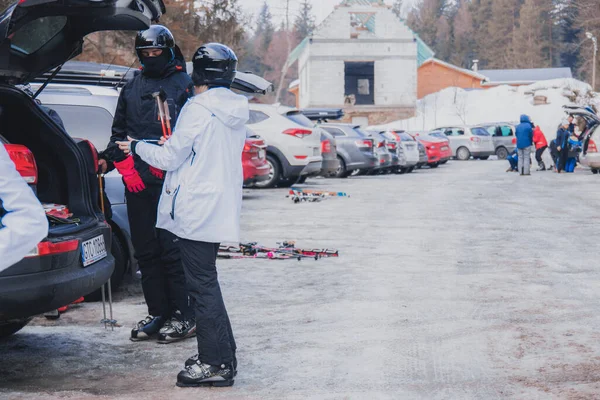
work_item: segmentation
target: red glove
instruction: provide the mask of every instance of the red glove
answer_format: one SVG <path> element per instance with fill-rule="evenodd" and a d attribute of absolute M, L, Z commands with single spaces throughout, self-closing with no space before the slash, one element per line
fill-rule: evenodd
<path fill-rule="evenodd" d="M 160 179 L 164 179 L 164 175 L 165 175 L 164 171 L 151 166 L 149 166 L 149 171 L 150 169 L 151 174 Z"/>
<path fill-rule="evenodd" d="M 122 176 L 128 191 L 134 193 L 138 193 L 144 190 L 146 187 L 140 176 L 134 167 L 134 160 L 132 156 L 127 156 L 123 161 L 119 162 L 114 162 L 115 167 Z"/>

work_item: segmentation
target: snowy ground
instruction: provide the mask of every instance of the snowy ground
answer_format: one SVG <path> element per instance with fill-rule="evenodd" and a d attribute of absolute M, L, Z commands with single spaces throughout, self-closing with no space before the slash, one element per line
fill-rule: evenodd
<path fill-rule="evenodd" d="M 184 359 L 194 353 L 194 340 L 168 345 L 129 342 L 129 327 L 146 312 L 143 299 L 134 285 L 118 296 L 114 314 L 123 327 L 110 332 L 99 325 L 100 304 L 82 304 L 52 323 L 39 318 L 17 335 L 0 343 L 0 398 L 11 399 L 385 399 L 593 399 L 600 393 L 600 271 L 598 267 L 598 242 L 600 178 L 582 170 L 573 175 L 534 172 L 530 178 L 504 172 L 508 163 L 495 161 L 453 162 L 436 170 L 422 170 L 410 175 L 309 181 L 313 187 L 345 191 L 353 196 L 312 204 L 291 204 L 283 190 L 249 192 L 244 203 L 243 227 L 244 239 L 271 245 L 283 239 L 294 239 L 302 246 L 340 248 L 342 258 L 316 261 L 220 261 L 220 278 L 239 347 L 239 373 L 234 387 L 223 389 L 179 389 L 173 384 Z"/>
<path fill-rule="evenodd" d="M 558 125 L 566 115 L 563 109 L 563 105 L 600 106 L 600 95 L 591 91 L 591 86 L 583 82 L 573 79 L 559 79 L 539 82 L 533 85 L 517 87 L 504 86 L 483 90 L 465 90 L 458 88 L 448 88 L 419 100 L 417 106 L 417 115 L 413 118 L 398 121 L 378 127 L 393 129 L 401 129 L 409 131 L 419 131 L 451 126 L 473 125 L 500 122 L 518 122 L 522 114 L 528 114 L 535 123 L 539 125 L 549 141 L 555 138 Z M 547 98 L 548 104 L 534 105 L 535 96 L 543 96 Z"/>

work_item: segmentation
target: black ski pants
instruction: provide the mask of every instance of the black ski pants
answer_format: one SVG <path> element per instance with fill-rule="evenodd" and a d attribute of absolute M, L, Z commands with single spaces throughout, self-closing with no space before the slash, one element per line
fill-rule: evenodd
<path fill-rule="evenodd" d="M 129 221 L 132 241 L 142 278 L 142 288 L 148 308 L 148 313 L 153 316 L 171 317 L 175 309 L 179 310 L 185 319 L 193 318 L 185 285 L 185 278 L 178 245 L 178 238 L 170 232 L 156 228 L 158 204 L 162 189 L 162 185 L 148 185 L 146 189 L 139 193 L 132 193 L 126 190 L 126 197 Z"/>
<path fill-rule="evenodd" d="M 542 159 L 542 156 L 544 152 L 548 147 L 546 146 L 544 146 L 536 150 L 536 152 L 535 157 L 539 167 L 542 168 L 542 166 L 546 167 L 545 166 Z"/>
<path fill-rule="evenodd" d="M 197 330 L 196 334 L 197 338 L 199 359 L 204 363 L 212 365 L 230 364 L 235 356 L 236 346 L 229 318 L 226 310 L 217 276 L 216 261 L 219 244 L 180 239 L 179 243 L 186 279 L 188 291 L 195 314 Z"/>

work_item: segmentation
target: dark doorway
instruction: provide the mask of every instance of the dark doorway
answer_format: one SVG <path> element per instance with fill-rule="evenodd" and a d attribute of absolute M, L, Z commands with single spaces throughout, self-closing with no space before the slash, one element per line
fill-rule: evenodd
<path fill-rule="evenodd" d="M 374 62 L 345 62 L 345 95 L 347 96 L 354 95 L 356 105 L 374 105 Z"/>

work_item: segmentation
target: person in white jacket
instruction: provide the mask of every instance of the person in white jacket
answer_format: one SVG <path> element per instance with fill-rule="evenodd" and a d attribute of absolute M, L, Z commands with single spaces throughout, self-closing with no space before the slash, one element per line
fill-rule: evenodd
<path fill-rule="evenodd" d="M 36 247 L 48 234 L 48 222 L 42 206 L 31 189 L 17 171 L 4 146 L 0 143 L 0 272 L 12 266 L 22 259 Z"/>
<path fill-rule="evenodd" d="M 233 386 L 237 366 L 235 341 L 217 277 L 216 260 L 220 242 L 239 243 L 239 226 L 242 198 L 243 173 L 241 159 L 246 136 L 245 125 L 249 118 L 248 102 L 246 98 L 231 91 L 230 87 L 235 77 L 237 58 L 232 50 L 221 44 L 211 43 L 200 47 L 194 55 L 192 80 L 195 86 L 195 95 L 183 107 L 171 138 L 161 141 L 160 146 L 133 140 L 118 142 L 123 151 L 135 154 L 150 165 L 167 172 L 158 210 L 157 227 L 169 231 L 178 236 L 187 287 L 195 310 L 197 329 L 198 354 L 188 359 L 183 370 L 178 374 L 177 385 L 182 387 L 199 386 Z"/>

